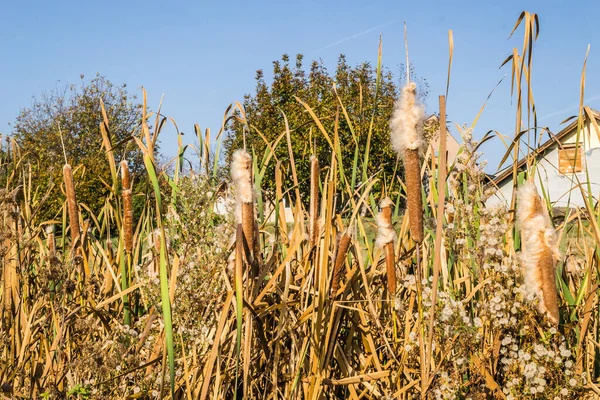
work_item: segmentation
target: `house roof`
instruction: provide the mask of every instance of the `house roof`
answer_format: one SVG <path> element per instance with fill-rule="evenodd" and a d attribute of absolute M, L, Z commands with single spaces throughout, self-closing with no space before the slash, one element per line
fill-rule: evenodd
<path fill-rule="evenodd" d="M 576 118 L 575 120 L 555 135 L 550 134 L 550 139 L 543 143 L 536 149 L 534 151 L 533 156 L 537 157 L 543 154 L 554 144 L 558 143 L 569 134 L 577 127 L 578 121 Z M 501 170 L 495 177 L 490 177 L 490 181 L 486 184 L 490 185 L 493 184 L 497 186 L 513 174 L 513 164 Z M 520 170 L 526 163 L 528 158 L 524 157 L 517 162 L 517 169 Z M 596 120 L 600 120 L 600 112 L 594 109 L 590 109 Z M 583 118 L 584 121 L 588 118 L 585 112 Z"/>

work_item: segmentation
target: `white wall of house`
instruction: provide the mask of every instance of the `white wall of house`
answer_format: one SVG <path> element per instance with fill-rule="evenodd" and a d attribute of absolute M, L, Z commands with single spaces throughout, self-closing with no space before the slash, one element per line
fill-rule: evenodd
<path fill-rule="evenodd" d="M 558 144 L 553 144 L 538 160 L 535 183 L 538 188 L 538 192 L 542 195 L 542 185 L 554 207 L 584 207 L 585 205 L 579 185 L 583 185 L 587 197 L 588 186 L 591 190 L 591 194 L 597 202 L 600 197 L 600 134 L 590 122 L 586 120 L 584 127 L 578 138 L 583 145 L 584 156 L 583 160 L 583 172 L 563 174 L 558 170 Z M 497 193 L 489 199 L 486 204 L 490 206 L 509 203 L 512 197 L 513 184 L 512 177 L 502 182 Z M 576 127 L 572 132 L 563 137 L 561 141 L 564 144 L 575 144 L 578 136 Z"/>

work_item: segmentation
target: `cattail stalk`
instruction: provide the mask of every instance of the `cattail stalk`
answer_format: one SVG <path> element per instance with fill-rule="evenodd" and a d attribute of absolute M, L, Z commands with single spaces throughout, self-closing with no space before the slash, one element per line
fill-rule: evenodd
<path fill-rule="evenodd" d="M 79 221 L 79 212 L 75 194 L 73 174 L 71 166 L 69 164 L 65 164 L 63 168 L 63 174 L 65 186 L 65 191 L 67 199 L 67 205 L 70 229 L 72 242 L 72 246 L 79 247 L 80 230 Z"/>
<path fill-rule="evenodd" d="M 395 296 L 396 290 L 396 279 L 395 262 L 394 245 L 396 238 L 396 234 L 392 226 L 392 202 L 390 198 L 385 198 L 380 205 L 381 210 L 376 217 L 376 222 L 378 228 L 376 242 L 376 246 L 384 249 L 385 255 L 387 278 L 387 284 L 388 290 L 391 296 Z"/>
<path fill-rule="evenodd" d="M 315 248 L 319 234 L 318 218 L 319 196 L 319 161 L 314 155 L 310 157 L 311 167 L 310 190 L 309 220 L 309 238 L 310 248 Z"/>
<path fill-rule="evenodd" d="M 133 222 L 132 195 L 130 174 L 127 161 L 123 160 L 121 163 L 122 187 L 123 213 L 123 224 L 124 246 L 126 257 L 120 260 L 121 268 L 121 289 L 124 290 L 128 289 L 130 284 L 130 271 L 132 258 L 133 242 Z M 129 294 L 123 297 L 123 303 L 124 321 L 125 325 L 131 325 L 131 307 Z"/>
<path fill-rule="evenodd" d="M 334 299 L 339 289 L 341 277 L 344 271 L 345 261 L 346 256 L 351 242 L 351 233 L 348 229 L 342 236 L 339 243 L 335 260 L 332 278 L 330 294 L 330 298 Z"/>
<path fill-rule="evenodd" d="M 421 181 L 419 153 L 422 147 L 423 141 L 422 135 L 424 115 L 424 108 L 416 102 L 416 84 L 412 82 L 402 88 L 400 99 L 395 103 L 390 125 L 391 131 L 390 135 L 392 146 L 397 153 L 404 161 L 408 208 L 411 236 L 416 243 L 420 243 L 424 240 L 421 189 Z"/>
<path fill-rule="evenodd" d="M 3 303 L 3 318 L 5 324 L 9 324 L 10 319 L 12 316 L 12 296 L 13 274 L 16 269 L 16 259 L 12 259 L 11 250 L 14 246 L 13 240 L 16 242 L 17 238 L 13 237 L 14 233 L 11 224 L 12 217 L 8 208 L 10 204 L 5 204 L 6 208 L 3 213 L 3 230 L 1 236 L 3 239 L 2 247 L 5 252 L 4 257 L 3 280 L 4 284 Z"/>
<path fill-rule="evenodd" d="M 133 245 L 133 221 L 132 198 L 132 192 L 131 187 L 130 174 L 127 162 L 124 159 L 121 163 L 122 179 L 122 187 L 123 213 L 124 245 L 126 253 L 131 253 Z"/>
<path fill-rule="evenodd" d="M 539 310 L 542 314 L 546 314 L 552 324 L 558 324 L 559 320 L 558 297 L 555 279 L 556 264 L 560 258 L 557 243 L 556 233 L 552 225 L 548 214 L 534 185 L 530 183 L 526 183 L 519 189 L 518 196 L 517 218 L 521 229 L 522 245 L 521 261 L 523 269 L 524 283 L 528 293 L 539 300 Z"/>
<path fill-rule="evenodd" d="M 252 272 L 253 276 L 257 275 L 256 267 L 253 261 L 253 253 L 255 249 L 255 245 L 254 240 L 255 236 L 254 231 L 255 226 L 254 211 L 254 199 L 252 187 L 252 163 L 250 155 L 244 150 L 237 150 L 233 155 L 231 170 L 231 177 L 237 188 L 236 209 L 236 218 L 238 223 L 242 225 L 244 244 L 246 259 L 252 266 Z"/>

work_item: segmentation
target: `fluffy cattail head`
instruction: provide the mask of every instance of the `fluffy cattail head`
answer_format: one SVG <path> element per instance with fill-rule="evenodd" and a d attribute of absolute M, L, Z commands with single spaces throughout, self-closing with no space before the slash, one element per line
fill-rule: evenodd
<path fill-rule="evenodd" d="M 245 150 L 241 149 L 234 152 L 231 165 L 231 177 L 236 189 L 236 218 L 238 223 L 242 223 L 242 204 L 252 204 L 253 200 L 252 180 L 251 173 L 252 164 L 250 155 Z"/>
<path fill-rule="evenodd" d="M 529 295 L 538 299 L 540 312 L 546 313 L 552 323 L 559 323 L 558 296 L 555 281 L 555 266 L 560 256 L 557 244 L 556 233 L 552 225 L 546 209 L 533 184 L 526 183 L 519 189 L 518 198 L 517 219 L 521 229 L 522 247 L 521 257 L 524 279 L 524 287 Z"/>
<path fill-rule="evenodd" d="M 391 144 L 400 157 L 404 157 L 406 150 L 421 150 L 423 145 L 423 135 L 422 137 L 423 122 L 425 114 L 424 109 L 416 100 L 416 84 L 411 82 L 402 88 L 400 98 L 395 102 L 392 117 L 390 121 L 391 135 Z"/>
<path fill-rule="evenodd" d="M 231 168 L 231 176 L 234 183 L 236 184 L 238 193 L 238 199 L 244 203 L 251 203 L 253 200 L 253 195 L 251 177 L 251 173 L 252 163 L 250 155 L 244 150 L 241 149 L 234 152 Z"/>
<path fill-rule="evenodd" d="M 423 146 L 423 130 L 424 108 L 416 102 L 416 84 L 412 82 L 402 88 L 400 98 L 396 101 L 390 123 L 391 131 L 390 135 L 392 147 L 404 161 L 408 208 L 412 239 L 419 244 L 424 238 L 422 215 L 421 182 L 419 153 Z"/>
<path fill-rule="evenodd" d="M 381 211 L 376 215 L 377 231 L 376 246 L 381 248 L 388 243 L 393 243 L 396 239 L 396 232 L 393 230 L 391 218 L 392 216 L 392 207 L 393 203 L 390 198 L 386 197 L 380 204 Z"/>

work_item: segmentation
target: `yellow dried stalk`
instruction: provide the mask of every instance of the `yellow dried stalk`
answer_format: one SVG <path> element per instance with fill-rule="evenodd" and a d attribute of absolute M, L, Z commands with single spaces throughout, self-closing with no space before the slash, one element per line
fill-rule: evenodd
<path fill-rule="evenodd" d="M 311 165 L 310 197 L 309 214 L 309 239 L 310 247 L 313 248 L 317 242 L 319 234 L 318 218 L 319 198 L 319 173 L 320 169 L 318 160 L 314 155 L 310 157 Z"/>
<path fill-rule="evenodd" d="M 13 266 L 16 260 L 12 260 L 10 249 L 13 247 L 13 234 L 11 224 L 12 217 L 7 205 L 6 203 L 3 215 L 3 228 L 2 235 L 3 239 L 2 248 L 2 252 L 4 252 L 4 256 L 3 265 L 4 263 L 3 274 L 4 289 L 3 298 L 3 307 L 5 320 L 12 315 L 12 293 L 13 271 L 17 269 Z"/>
<path fill-rule="evenodd" d="M 556 233 L 551 223 L 548 213 L 541 200 L 534 185 L 530 183 L 526 183 L 519 189 L 518 198 L 517 218 L 521 229 L 522 245 L 521 260 L 524 278 L 524 285 L 529 295 L 538 299 L 540 312 L 547 315 L 551 323 L 558 324 L 559 320 L 558 295 L 555 280 L 555 274 L 556 264 L 561 257 L 558 249 Z"/>
<path fill-rule="evenodd" d="M 79 212 L 75 194 L 73 174 L 71 166 L 69 164 L 65 164 L 63 168 L 63 174 L 65 186 L 65 191 L 67 199 L 67 206 L 72 243 L 72 246 L 79 246 L 80 231 L 79 218 Z"/>

